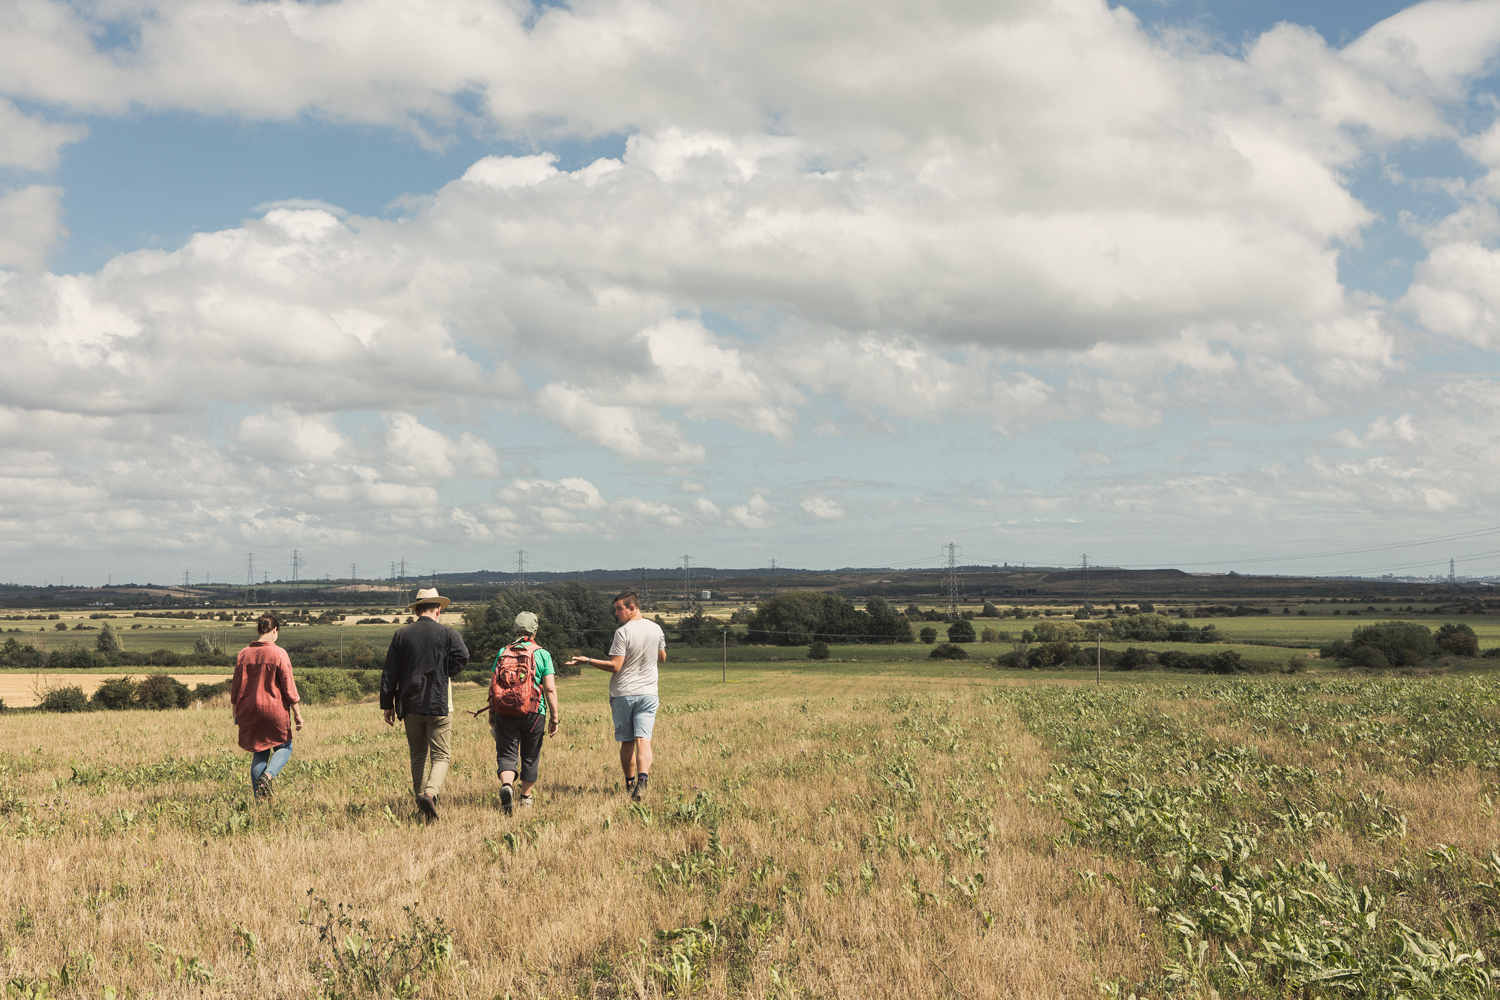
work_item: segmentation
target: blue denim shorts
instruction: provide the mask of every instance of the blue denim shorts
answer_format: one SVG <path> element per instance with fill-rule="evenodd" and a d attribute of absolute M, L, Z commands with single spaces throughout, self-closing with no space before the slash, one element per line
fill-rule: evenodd
<path fill-rule="evenodd" d="M 659 704 L 657 696 L 650 695 L 611 696 L 610 705 L 614 726 L 616 742 L 628 742 L 640 737 L 651 739 L 654 727 L 654 721 Z"/>

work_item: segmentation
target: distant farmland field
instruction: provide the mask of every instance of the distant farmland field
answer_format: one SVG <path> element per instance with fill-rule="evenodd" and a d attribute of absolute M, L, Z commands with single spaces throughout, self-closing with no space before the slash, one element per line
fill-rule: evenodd
<path fill-rule="evenodd" d="M 16 844 L 0 894 L 0 967 L 12 995 L 294 997 L 385 994 L 437 997 L 897 996 L 901 997 L 1296 996 L 1493 997 L 1488 935 L 1500 920 L 1500 683 L 1488 676 L 1431 678 L 1113 676 L 1101 684 L 943 663 L 741 663 L 722 684 L 719 665 L 674 659 L 664 675 L 651 799 L 636 807 L 619 790 L 602 673 L 561 682 L 564 730 L 547 744 L 535 810 L 508 819 L 497 811 L 492 743 L 481 721 L 456 716 L 454 762 L 436 827 L 416 824 L 407 783 L 405 739 L 369 703 L 313 708 L 271 805 L 247 796 L 248 755 L 236 750 L 226 713 L 189 711 L 0 715 L 0 835 Z M 476 707 L 480 689 L 461 687 L 460 708 Z"/>

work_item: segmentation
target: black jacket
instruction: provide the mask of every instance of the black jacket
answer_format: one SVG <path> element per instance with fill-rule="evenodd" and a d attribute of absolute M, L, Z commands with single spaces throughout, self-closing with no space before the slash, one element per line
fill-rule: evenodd
<path fill-rule="evenodd" d="M 395 633 L 387 652 L 380 688 L 380 705 L 382 709 L 395 708 L 399 718 L 411 715 L 445 716 L 449 714 L 449 679 L 462 671 L 467 665 L 469 654 L 458 632 L 429 618 L 419 617 L 414 623 L 400 629 Z"/>

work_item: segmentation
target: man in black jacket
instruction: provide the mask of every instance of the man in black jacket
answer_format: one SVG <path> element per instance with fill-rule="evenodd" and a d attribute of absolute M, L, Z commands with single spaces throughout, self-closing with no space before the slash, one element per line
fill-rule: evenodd
<path fill-rule="evenodd" d="M 451 603 L 434 589 L 420 589 L 409 609 L 417 615 L 415 622 L 396 631 L 387 652 L 380 690 L 380 703 L 387 725 L 394 725 L 398 717 L 404 721 L 410 754 L 412 782 L 418 810 L 430 821 L 438 818 L 436 803 L 449 767 L 452 702 L 450 679 L 462 671 L 468 662 L 468 651 L 458 632 L 440 623 L 440 614 Z"/>

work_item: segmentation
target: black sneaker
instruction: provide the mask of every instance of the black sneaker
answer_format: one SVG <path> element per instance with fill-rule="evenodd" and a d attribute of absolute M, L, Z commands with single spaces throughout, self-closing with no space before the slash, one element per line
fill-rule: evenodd
<path fill-rule="evenodd" d="M 638 802 L 642 800 L 646 792 L 648 783 L 648 775 L 642 774 L 637 776 L 633 784 L 631 799 Z"/>
<path fill-rule="evenodd" d="M 434 797 L 425 794 L 417 797 L 416 802 L 419 811 L 424 817 L 430 821 L 436 821 L 439 817 Z"/>
<path fill-rule="evenodd" d="M 500 791 L 500 803 L 502 811 L 508 816 L 512 814 L 513 810 L 514 793 L 511 784 L 503 784 Z"/>

